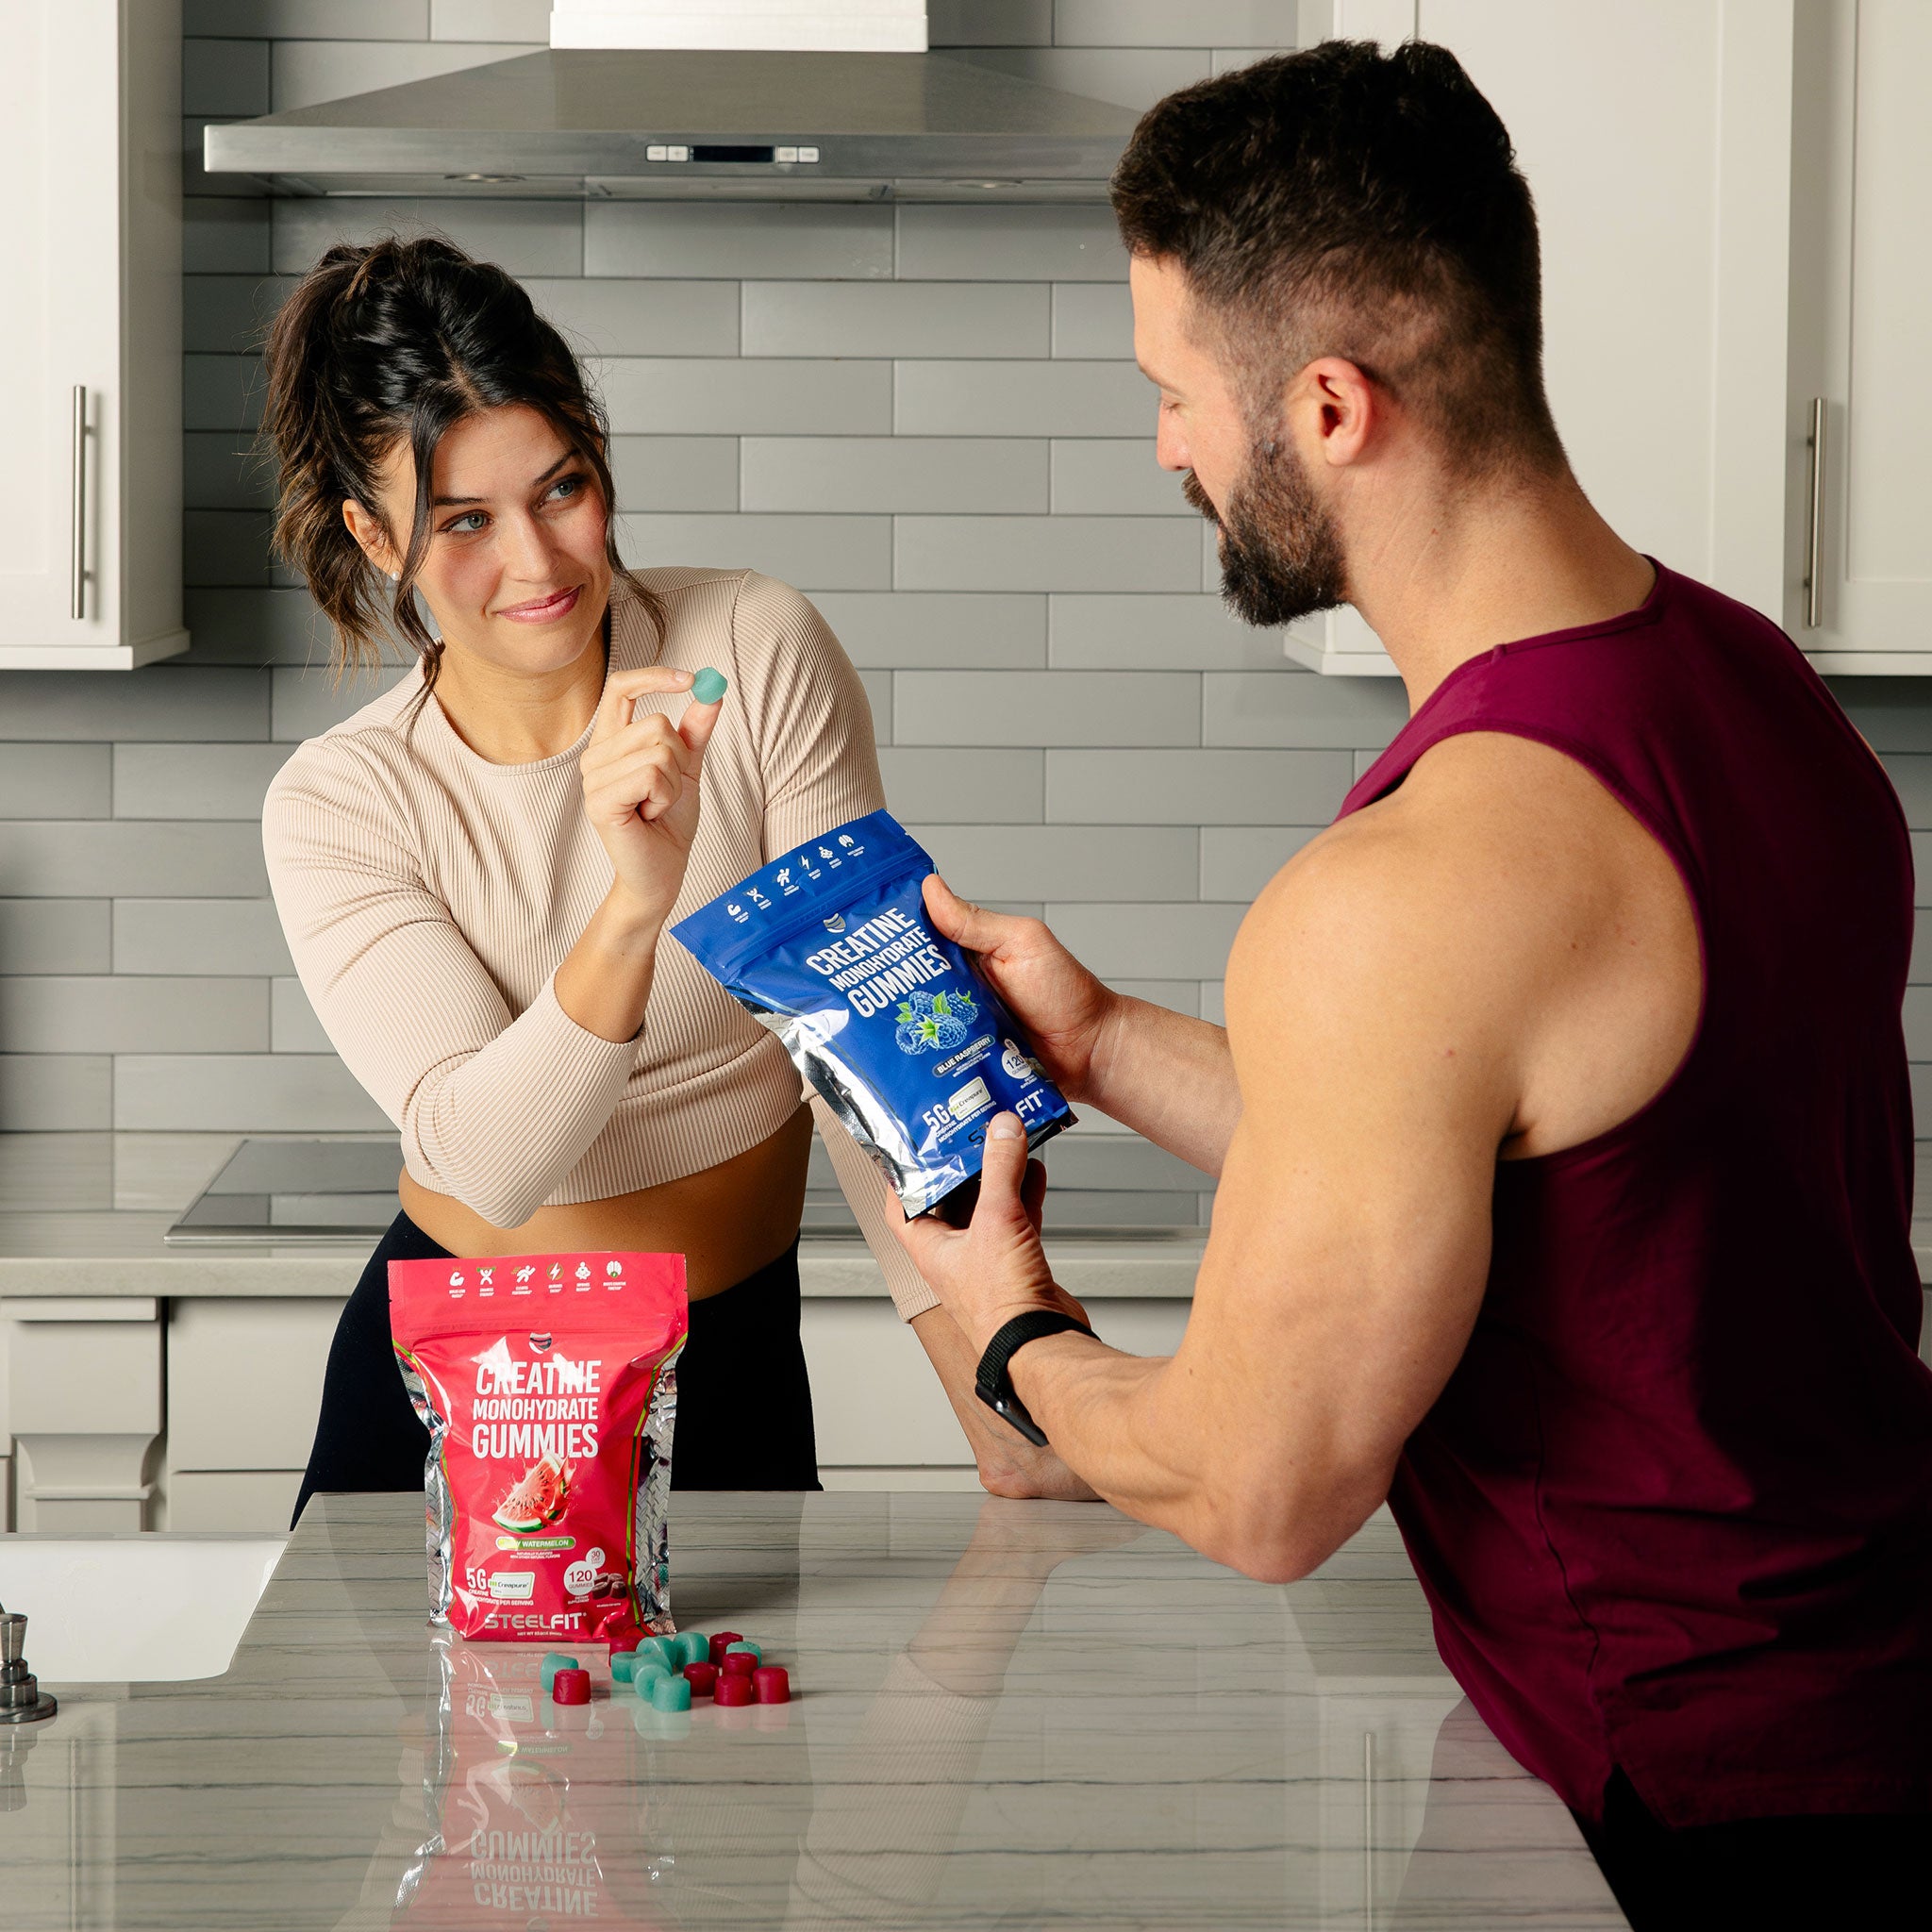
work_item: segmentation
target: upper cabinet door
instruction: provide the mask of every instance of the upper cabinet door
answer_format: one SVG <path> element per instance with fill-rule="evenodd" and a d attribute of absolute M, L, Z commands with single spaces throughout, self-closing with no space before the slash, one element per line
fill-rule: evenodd
<path fill-rule="evenodd" d="M 1806 0 L 1799 6 L 1793 118 L 1789 552 L 1786 626 L 1824 671 L 1932 673 L 1932 122 L 1924 94 L 1932 65 L 1932 8 L 1924 0 Z M 1814 484 L 1809 431 L 1816 414 L 1823 414 L 1823 463 Z M 1805 582 L 1814 555 L 1819 566 L 1815 599 Z"/>
<path fill-rule="evenodd" d="M 180 582 L 181 466 L 179 0 L 11 0 L 0 42 L 0 172 L 8 188 L 8 287 L 0 312 L 0 668 L 128 668 L 185 650 Z"/>
<path fill-rule="evenodd" d="M 1393 44 L 1412 35 L 1453 50 L 1504 122 L 1536 201 L 1541 246 L 1546 388 L 1574 474 L 1596 508 L 1628 542 L 1777 618 L 1783 610 L 1788 181 L 1791 104 L 1792 0 L 1620 0 L 1602 6 L 1543 0 L 1334 0 L 1302 9 L 1302 27 Z M 1289 655 L 1324 671 L 1386 675 L 1393 668 L 1362 619 L 1347 608 L 1299 628 Z"/>

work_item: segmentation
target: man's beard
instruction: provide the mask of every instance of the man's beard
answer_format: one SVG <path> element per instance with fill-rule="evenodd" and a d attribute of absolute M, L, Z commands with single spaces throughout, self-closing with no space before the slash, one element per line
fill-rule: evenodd
<path fill-rule="evenodd" d="M 1219 528 L 1224 599 L 1250 625 L 1276 628 L 1347 602 L 1346 574 L 1340 535 L 1329 513 L 1316 498 L 1304 467 L 1284 441 L 1254 445 L 1247 474 L 1231 487 L 1225 510 L 1218 512 L 1191 470 L 1182 483 L 1186 499 Z"/>

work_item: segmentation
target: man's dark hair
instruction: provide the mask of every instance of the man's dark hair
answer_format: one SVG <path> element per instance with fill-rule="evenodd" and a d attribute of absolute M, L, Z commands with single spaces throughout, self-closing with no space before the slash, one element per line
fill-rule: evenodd
<path fill-rule="evenodd" d="M 1448 50 L 1413 41 L 1385 56 L 1375 42 L 1334 41 L 1200 82 L 1165 97 L 1141 119 L 1112 178 L 1112 206 L 1129 253 L 1176 263 L 1227 361 L 1257 437 L 1273 437 L 1283 380 L 1322 355 L 1345 357 L 1423 420 L 1460 473 L 1549 472 L 1564 460 L 1542 385 L 1540 263 L 1534 204 L 1502 122 Z"/>

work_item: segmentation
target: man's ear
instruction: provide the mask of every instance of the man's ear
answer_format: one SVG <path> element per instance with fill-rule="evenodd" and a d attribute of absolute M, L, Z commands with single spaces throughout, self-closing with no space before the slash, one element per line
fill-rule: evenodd
<path fill-rule="evenodd" d="M 1297 374 L 1289 397 L 1289 412 L 1303 432 L 1303 447 L 1331 467 L 1343 468 L 1360 461 L 1380 424 L 1382 401 L 1374 385 L 1357 365 L 1341 357 L 1327 356 L 1311 362 Z"/>
<path fill-rule="evenodd" d="M 400 567 L 382 520 L 355 499 L 345 498 L 342 504 L 343 521 L 350 533 L 373 566 L 386 575 L 392 575 Z"/>

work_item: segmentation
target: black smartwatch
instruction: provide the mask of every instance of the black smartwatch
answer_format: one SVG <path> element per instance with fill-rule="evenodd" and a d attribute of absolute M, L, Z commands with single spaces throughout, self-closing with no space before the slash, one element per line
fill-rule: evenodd
<path fill-rule="evenodd" d="M 1070 1331 L 1091 1335 L 1091 1328 L 1079 1319 L 1058 1310 L 1037 1308 L 1015 1317 L 997 1330 L 978 1363 L 974 1389 L 979 1399 L 1037 1446 L 1047 1447 L 1048 1440 L 1014 1391 L 1008 1370 L 1011 1357 L 1023 1345 L 1047 1335 Z"/>

